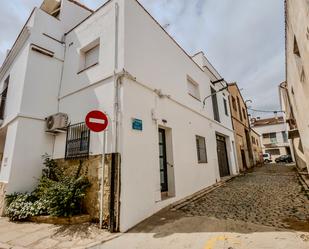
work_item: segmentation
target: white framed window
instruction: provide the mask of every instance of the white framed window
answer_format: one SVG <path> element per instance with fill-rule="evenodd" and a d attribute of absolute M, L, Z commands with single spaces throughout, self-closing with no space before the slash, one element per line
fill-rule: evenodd
<path fill-rule="evenodd" d="M 80 65 L 79 72 L 83 71 L 99 63 L 100 45 L 100 41 L 101 40 L 97 39 L 96 40 L 92 42 L 80 50 L 80 54 L 81 56 L 80 61 Z"/>
<path fill-rule="evenodd" d="M 99 61 L 99 45 L 98 45 L 93 48 L 92 48 L 85 52 L 85 63 L 84 68 L 87 68 L 93 65 L 98 63 Z"/>
<path fill-rule="evenodd" d="M 205 138 L 200 136 L 196 135 L 196 145 L 197 151 L 198 163 L 207 163 L 207 158 L 206 145 Z"/>
<path fill-rule="evenodd" d="M 198 100 L 200 100 L 200 94 L 198 82 L 197 84 L 191 77 L 187 76 L 187 88 L 188 94 Z"/>

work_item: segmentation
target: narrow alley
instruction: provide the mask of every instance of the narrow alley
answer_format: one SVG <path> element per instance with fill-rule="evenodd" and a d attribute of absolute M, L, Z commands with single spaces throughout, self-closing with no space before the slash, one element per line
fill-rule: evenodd
<path fill-rule="evenodd" d="M 119 248 L 171 248 L 232 249 L 291 248 L 304 249 L 309 247 L 309 228 L 308 224 L 309 214 L 309 202 L 305 191 L 300 183 L 294 166 L 270 164 L 262 167 L 258 167 L 244 175 L 235 178 L 197 200 L 190 202 L 176 210 L 166 209 L 162 211 L 143 222 L 126 234 L 118 238 L 93 248 L 95 249 L 102 248 L 106 249 Z"/>
<path fill-rule="evenodd" d="M 255 168 L 253 172 L 244 175 L 236 178 L 219 189 L 217 189 L 198 200 L 187 205 L 180 209 L 187 216 L 208 216 L 215 217 L 219 219 L 228 219 L 239 220 L 267 226 L 282 228 L 304 229 L 309 231 L 309 205 L 308 198 L 302 190 L 302 186 L 299 184 L 297 175 L 294 167 L 283 165 L 275 165 L 271 164 L 260 168 Z"/>

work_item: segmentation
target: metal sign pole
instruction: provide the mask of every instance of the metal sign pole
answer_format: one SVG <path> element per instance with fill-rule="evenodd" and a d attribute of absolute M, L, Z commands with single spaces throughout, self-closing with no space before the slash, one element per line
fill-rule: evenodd
<path fill-rule="evenodd" d="M 102 138 L 103 136 L 102 143 L 103 141 L 102 148 L 103 148 L 102 155 L 102 159 L 101 176 L 100 193 L 100 222 L 99 226 L 101 230 L 103 227 L 103 194 L 104 176 L 105 159 L 105 155 L 106 137 L 106 129 L 105 131 L 104 129 Z"/>
<path fill-rule="evenodd" d="M 85 122 L 88 128 L 92 131 L 97 133 L 103 131 L 102 138 L 102 159 L 101 172 L 100 193 L 99 214 L 99 226 L 101 230 L 103 226 L 103 202 L 104 192 L 103 194 L 104 186 L 104 172 L 105 160 L 106 140 L 106 129 L 108 126 L 108 116 L 104 113 L 98 110 L 93 110 L 86 115 Z"/>

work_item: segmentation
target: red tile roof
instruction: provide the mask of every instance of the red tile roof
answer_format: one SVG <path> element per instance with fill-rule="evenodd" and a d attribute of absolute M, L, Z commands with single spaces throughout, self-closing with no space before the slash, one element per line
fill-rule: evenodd
<path fill-rule="evenodd" d="M 252 126 L 258 126 L 271 125 L 280 124 L 284 123 L 284 118 L 280 116 L 281 117 L 275 117 L 264 119 L 252 119 Z"/>

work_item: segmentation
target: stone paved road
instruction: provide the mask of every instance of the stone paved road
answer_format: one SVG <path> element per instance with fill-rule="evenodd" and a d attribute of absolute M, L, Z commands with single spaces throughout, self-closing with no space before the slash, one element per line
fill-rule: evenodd
<path fill-rule="evenodd" d="M 198 200 L 190 203 L 184 207 L 180 209 L 186 216 L 207 216 L 226 219 L 226 218 L 281 228 L 289 228 L 297 230 L 309 231 L 309 203 L 308 198 L 298 181 L 297 174 L 293 166 L 271 164 L 259 168 L 255 168 L 252 172 L 239 177 L 235 178 L 222 187 L 217 189 Z"/>
<path fill-rule="evenodd" d="M 296 173 L 292 167 L 271 165 L 256 169 L 252 172 L 234 179 L 194 202 L 190 202 L 182 208 L 176 211 L 165 209 L 146 220 L 127 233 L 115 239 L 94 247 L 91 249 L 117 249 L 121 248 L 140 249 L 257 249 L 309 249 L 309 243 L 308 222 L 306 222 L 309 212 L 309 203 L 298 182 Z"/>

